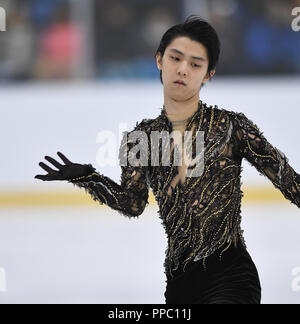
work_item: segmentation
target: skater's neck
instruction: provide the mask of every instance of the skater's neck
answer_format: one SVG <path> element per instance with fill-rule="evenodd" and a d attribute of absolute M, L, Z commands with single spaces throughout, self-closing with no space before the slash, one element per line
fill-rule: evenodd
<path fill-rule="evenodd" d="M 164 106 L 166 113 L 167 117 L 170 121 L 171 122 L 178 122 L 183 121 L 188 119 L 192 116 L 194 115 L 198 108 L 199 102 L 199 95 L 194 97 L 193 97 L 185 101 L 178 101 L 174 100 L 171 98 L 165 98 L 164 102 Z"/>

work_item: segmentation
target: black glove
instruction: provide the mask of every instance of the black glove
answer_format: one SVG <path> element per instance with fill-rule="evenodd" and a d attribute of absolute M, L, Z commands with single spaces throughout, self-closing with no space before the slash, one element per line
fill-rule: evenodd
<path fill-rule="evenodd" d="M 61 164 L 54 159 L 48 156 L 45 156 L 45 159 L 53 164 L 59 171 L 54 170 L 42 162 L 39 163 L 40 167 L 49 173 L 46 175 L 36 175 L 35 178 L 45 181 L 64 180 L 69 180 L 80 177 L 86 176 L 92 174 L 96 169 L 90 164 L 81 164 L 73 163 L 66 158 L 61 152 L 57 152 L 58 156 L 62 159 L 65 165 Z"/>

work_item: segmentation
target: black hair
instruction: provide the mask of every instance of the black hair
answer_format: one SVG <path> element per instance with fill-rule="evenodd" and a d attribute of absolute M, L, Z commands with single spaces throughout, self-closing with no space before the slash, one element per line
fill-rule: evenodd
<path fill-rule="evenodd" d="M 194 41 L 199 42 L 205 46 L 209 60 L 209 63 L 207 73 L 215 69 L 219 59 L 221 47 L 220 41 L 216 31 L 209 23 L 200 17 L 196 15 L 190 15 L 183 24 L 179 24 L 175 25 L 167 30 L 163 36 L 161 40 L 158 48 L 156 52 L 155 57 L 159 52 L 162 58 L 165 52 L 166 47 L 176 38 L 181 37 L 187 37 Z M 163 85 L 162 76 L 162 71 L 160 71 L 160 80 Z"/>

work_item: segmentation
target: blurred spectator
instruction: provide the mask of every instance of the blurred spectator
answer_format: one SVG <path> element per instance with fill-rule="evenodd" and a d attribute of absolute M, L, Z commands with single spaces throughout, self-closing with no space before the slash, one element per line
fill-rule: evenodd
<path fill-rule="evenodd" d="M 71 78 L 72 76 L 73 67 L 79 62 L 82 45 L 82 39 L 81 34 L 75 23 L 70 22 L 69 13 L 69 8 L 65 5 L 61 5 L 55 10 L 52 22 L 40 35 L 37 62 L 35 68 L 35 76 L 39 78 L 47 78 L 62 79 Z"/>

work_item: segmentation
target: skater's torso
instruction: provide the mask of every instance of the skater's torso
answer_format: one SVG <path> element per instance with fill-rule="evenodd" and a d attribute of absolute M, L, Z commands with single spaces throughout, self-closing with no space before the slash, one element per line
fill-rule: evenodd
<path fill-rule="evenodd" d="M 175 127 L 169 122 L 164 109 L 160 117 L 150 124 L 148 131 L 168 131 L 172 133 L 175 129 L 182 134 L 186 131 L 192 131 L 194 137 L 192 142 L 195 150 L 193 158 L 197 158 L 202 152 L 204 165 L 201 172 L 194 171 L 199 174 L 193 175 L 193 167 L 187 173 L 189 166 L 194 167 L 192 158 L 184 160 L 184 148 L 182 152 L 182 165 L 174 164 L 174 144 L 176 140 L 170 142 L 171 151 L 170 166 L 154 166 L 149 168 L 149 174 L 150 184 L 159 207 L 160 214 L 168 237 L 168 251 L 165 265 L 167 269 L 176 269 L 179 265 L 179 257 L 186 256 L 183 267 L 190 261 L 204 258 L 212 253 L 221 246 L 227 247 L 229 243 L 242 236 L 240 225 L 240 205 L 242 194 L 240 190 L 241 156 L 235 142 L 232 117 L 228 112 L 199 103 L 199 109 L 191 118 L 187 125 Z M 204 151 L 196 152 L 196 131 L 204 134 Z"/>

